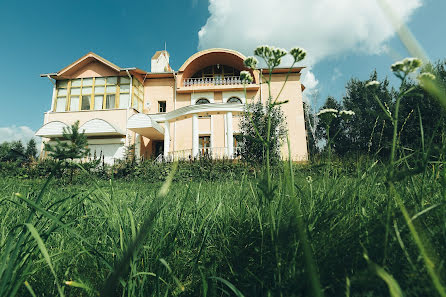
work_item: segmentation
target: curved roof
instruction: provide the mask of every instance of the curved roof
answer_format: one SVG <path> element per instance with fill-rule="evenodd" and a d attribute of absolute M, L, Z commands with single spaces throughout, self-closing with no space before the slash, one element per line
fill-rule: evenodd
<path fill-rule="evenodd" d="M 180 67 L 179 72 L 183 72 L 183 78 L 188 78 L 195 74 L 198 71 L 208 66 L 218 64 L 231 66 L 239 70 L 247 70 L 252 72 L 250 69 L 246 68 L 243 62 L 246 58 L 244 55 L 234 50 L 219 48 L 214 48 L 201 51 L 196 53 L 187 59 L 184 64 Z"/>
<path fill-rule="evenodd" d="M 231 55 L 239 59 L 243 62 L 246 58 L 244 55 L 234 50 L 221 48 L 214 48 L 210 49 L 204 50 L 196 53 L 187 59 L 184 64 L 180 67 L 179 72 L 183 71 L 195 60 L 206 55 L 213 54 L 218 54 Z"/>
<path fill-rule="evenodd" d="M 113 126 L 113 125 L 106 121 L 98 118 L 95 118 L 84 123 L 79 129 L 79 130 L 83 132 L 87 135 L 102 135 L 119 134 L 124 135 L 126 134 Z"/>
<path fill-rule="evenodd" d="M 68 126 L 68 125 L 60 121 L 52 121 L 45 124 L 36 132 L 36 136 L 52 138 L 50 137 L 61 137 L 63 134 L 63 129 Z"/>

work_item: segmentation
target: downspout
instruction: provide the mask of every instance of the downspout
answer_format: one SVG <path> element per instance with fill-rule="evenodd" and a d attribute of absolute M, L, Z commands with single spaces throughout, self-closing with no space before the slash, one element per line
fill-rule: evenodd
<path fill-rule="evenodd" d="M 174 83 L 174 110 L 176 110 L 176 105 L 177 87 L 177 78 L 175 74 L 175 71 L 173 71 Z M 176 146 L 176 119 L 173 124 L 174 124 L 173 143 L 173 150 L 172 150 L 174 153 Z"/>

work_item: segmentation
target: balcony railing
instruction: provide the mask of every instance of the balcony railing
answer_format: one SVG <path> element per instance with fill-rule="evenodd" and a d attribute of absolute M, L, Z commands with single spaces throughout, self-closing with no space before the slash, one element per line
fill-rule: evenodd
<path fill-rule="evenodd" d="M 209 86 L 230 85 L 241 85 L 242 83 L 240 76 L 226 76 L 228 77 L 224 77 L 202 78 L 189 78 L 185 79 L 183 85 L 184 87 L 197 86 Z M 246 83 L 249 84 L 253 84 L 253 82 L 251 83 Z"/>
<path fill-rule="evenodd" d="M 192 149 L 169 152 L 166 158 L 162 155 L 158 156 L 155 161 L 160 162 L 169 162 L 181 160 L 192 160 L 200 158 L 219 159 L 236 159 L 240 157 L 241 151 L 240 147 L 233 147 L 233 155 L 231 156 L 228 155 L 228 147 L 215 147 L 213 148 L 199 148 L 198 153 L 195 159 L 192 153 Z"/>

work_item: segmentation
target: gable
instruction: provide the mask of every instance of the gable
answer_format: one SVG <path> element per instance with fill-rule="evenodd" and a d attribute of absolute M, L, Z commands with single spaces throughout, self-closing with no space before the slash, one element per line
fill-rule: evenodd
<path fill-rule="evenodd" d="M 117 71 L 106 65 L 97 61 L 91 61 L 91 62 L 85 65 L 83 65 L 79 67 L 71 73 L 70 78 L 75 78 L 94 77 L 115 76 L 119 75 L 119 71 Z"/>

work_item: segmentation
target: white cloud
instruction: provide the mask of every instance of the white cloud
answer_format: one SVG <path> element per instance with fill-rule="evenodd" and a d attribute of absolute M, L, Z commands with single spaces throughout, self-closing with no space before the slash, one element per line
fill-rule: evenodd
<path fill-rule="evenodd" d="M 40 143 L 40 138 L 34 136 L 35 132 L 30 128 L 26 126 L 20 126 L 18 127 L 14 125 L 13 126 L 7 127 L 0 127 L 0 143 L 7 141 L 9 142 L 14 141 L 20 140 L 25 144 L 32 138 L 34 137 L 37 143 Z"/>
<path fill-rule="evenodd" d="M 395 30 L 379 6 L 377 0 L 320 0 L 316 1 L 306 0 L 209 0 L 209 8 L 210 16 L 199 32 L 199 49 L 218 47 L 237 49 L 246 55 L 252 55 L 253 49 L 259 45 L 266 44 L 289 49 L 295 46 L 299 46 L 305 48 L 309 54 L 303 63 L 311 67 L 325 58 L 346 53 L 380 54 L 386 50 L 386 41 L 395 35 Z M 389 4 L 402 20 L 406 22 L 416 9 L 422 5 L 422 0 L 388 0 Z M 312 75 L 312 71 L 308 71 L 307 76 Z M 308 81 L 316 81 L 313 76 Z M 312 88 L 307 85 L 307 90 Z"/>

